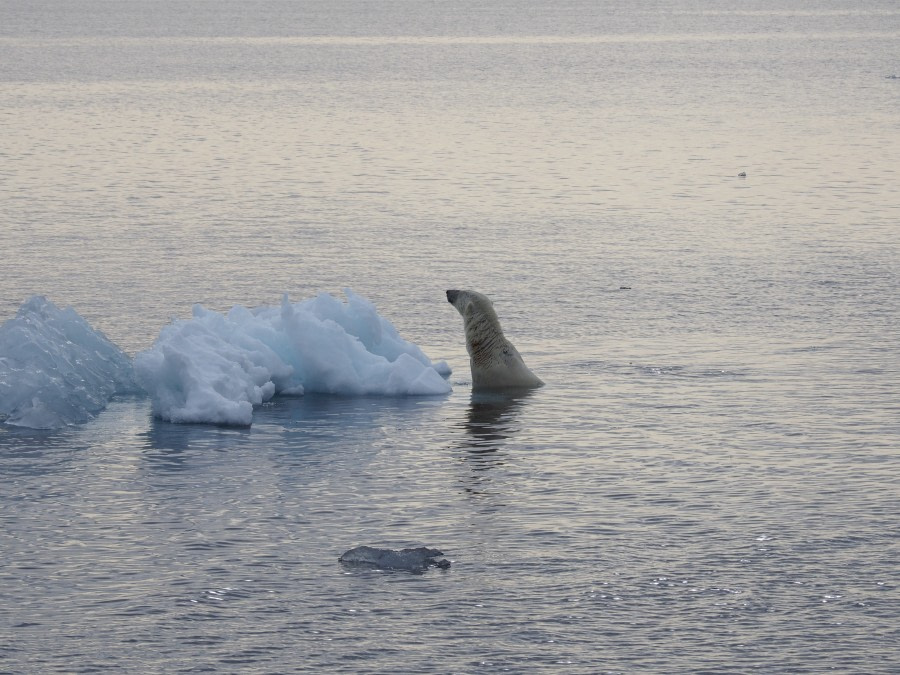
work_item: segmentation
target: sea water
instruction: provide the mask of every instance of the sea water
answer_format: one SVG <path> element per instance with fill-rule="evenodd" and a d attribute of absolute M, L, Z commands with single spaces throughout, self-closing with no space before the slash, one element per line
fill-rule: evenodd
<path fill-rule="evenodd" d="M 0 427 L 0 671 L 9 672 L 746 672 L 896 672 L 900 409 L 898 398 L 900 163 L 900 10 L 889 1 L 638 2 L 277 2 L 114 2 L 0 2 L 0 317 L 8 319 L 36 293 L 75 310 L 130 356 L 149 349 L 172 319 L 186 320 L 194 303 L 218 312 L 296 302 L 349 287 L 369 299 L 405 338 L 452 367 L 451 393 L 437 397 L 277 396 L 255 407 L 250 428 L 171 424 L 155 418 L 146 395 L 118 396 L 91 421 L 49 433 Z M 507 334 L 546 387 L 518 397 L 472 395 L 460 316 L 444 299 L 447 288 L 471 288 L 490 295 Z M 419 573 L 345 568 L 336 559 L 357 545 L 440 548 L 452 566 Z"/>

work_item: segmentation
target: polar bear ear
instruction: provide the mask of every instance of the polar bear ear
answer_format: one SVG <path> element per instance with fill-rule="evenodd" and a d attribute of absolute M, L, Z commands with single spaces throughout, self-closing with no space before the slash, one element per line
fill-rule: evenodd
<path fill-rule="evenodd" d="M 464 318 L 470 318 L 475 315 L 476 311 L 475 303 L 471 300 L 468 300 L 462 312 Z"/>

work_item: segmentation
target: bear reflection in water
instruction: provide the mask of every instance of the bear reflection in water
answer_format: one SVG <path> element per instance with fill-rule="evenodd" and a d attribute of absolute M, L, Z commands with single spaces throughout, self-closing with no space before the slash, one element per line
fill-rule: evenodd
<path fill-rule="evenodd" d="M 533 392 L 527 391 L 516 395 L 497 393 L 473 393 L 464 425 L 467 436 L 466 446 L 476 451 L 495 451 L 509 439 L 515 436 L 520 429 L 518 418 L 522 408 Z"/>

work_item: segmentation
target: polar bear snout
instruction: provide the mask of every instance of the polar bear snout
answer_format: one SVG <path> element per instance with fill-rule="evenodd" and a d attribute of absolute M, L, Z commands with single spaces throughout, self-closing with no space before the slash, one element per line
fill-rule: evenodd
<path fill-rule="evenodd" d="M 454 304 L 460 292 L 459 290 L 447 290 L 446 292 L 447 300 L 452 304 Z"/>

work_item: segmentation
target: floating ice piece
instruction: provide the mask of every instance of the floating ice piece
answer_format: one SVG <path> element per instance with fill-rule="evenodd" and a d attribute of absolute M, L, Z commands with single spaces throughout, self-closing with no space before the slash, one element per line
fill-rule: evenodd
<path fill-rule="evenodd" d="M 43 296 L 34 296 L 23 304 L 15 317 L 0 325 L 0 420 L 7 424 L 38 429 L 51 429 L 87 421 L 104 408 L 114 394 L 136 392 L 131 359 L 100 332 L 95 330 L 72 308 L 61 309 Z"/>
<path fill-rule="evenodd" d="M 280 306 L 268 306 L 252 309 L 237 306 L 224 315 L 195 305 L 192 320 L 177 320 L 164 328 L 152 348 L 135 356 L 135 371 L 139 382 L 151 396 L 155 416 L 168 421 L 240 425 L 251 424 L 253 407 L 278 394 L 297 395 L 309 392 L 351 395 L 441 395 L 452 390 L 445 378 L 451 371 L 445 362 L 433 363 L 417 346 L 402 339 L 393 325 L 378 314 L 373 304 L 345 288 L 346 304 L 326 293 L 292 305 L 285 296 Z"/>
<path fill-rule="evenodd" d="M 445 555 L 438 549 L 424 547 L 403 549 L 399 551 L 388 549 L 382 549 L 366 546 L 359 546 L 344 553 L 338 560 L 343 563 L 368 566 L 383 569 L 395 569 L 413 571 L 422 571 L 430 567 L 445 569 L 450 567 L 450 563 L 447 559 L 435 560 L 435 558 Z"/>

